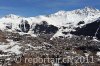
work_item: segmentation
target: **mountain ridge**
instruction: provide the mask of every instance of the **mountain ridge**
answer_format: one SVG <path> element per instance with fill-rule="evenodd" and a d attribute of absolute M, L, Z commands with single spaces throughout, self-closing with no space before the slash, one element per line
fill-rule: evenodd
<path fill-rule="evenodd" d="M 50 27 L 48 26 L 53 25 L 53 29 L 54 27 L 59 29 L 55 31 L 57 32 L 54 31 L 54 36 L 52 37 L 56 37 L 61 36 L 66 37 L 70 35 L 71 36 L 69 33 L 72 31 L 76 31 L 75 29 L 79 27 L 81 28 L 81 27 L 85 25 L 93 22 L 100 19 L 100 10 L 92 8 L 86 7 L 83 9 L 78 9 L 70 11 L 58 11 L 57 13 L 51 14 L 47 16 L 46 15 L 42 15 L 34 17 L 27 17 L 29 18 L 19 16 L 12 14 L 7 15 L 4 17 L 0 18 L 0 25 L 2 25 L 0 28 L 2 30 L 12 31 L 13 33 L 13 31 L 16 32 L 16 31 L 22 33 L 34 34 L 35 31 L 34 31 L 37 24 L 41 25 L 45 25 L 42 23 L 44 22 L 48 24 L 46 26 Z M 45 30 L 48 30 L 44 28 L 42 32 L 46 33 Z M 65 33 L 69 32 L 68 33 L 67 35 L 63 34 L 63 33 L 67 32 Z M 37 31 L 39 31 L 40 27 L 38 27 Z M 21 27 L 18 26 L 21 25 Z M 82 24 L 79 24 L 80 23 Z M 64 27 L 66 28 L 63 28 Z M 26 30 L 28 31 L 25 31 Z"/>

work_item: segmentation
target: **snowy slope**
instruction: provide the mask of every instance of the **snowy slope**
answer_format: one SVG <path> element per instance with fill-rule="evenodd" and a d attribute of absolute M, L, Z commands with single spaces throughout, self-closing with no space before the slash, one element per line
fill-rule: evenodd
<path fill-rule="evenodd" d="M 59 29 L 55 35 L 52 37 L 65 36 L 69 36 L 69 35 L 71 36 L 68 32 L 68 35 L 66 35 L 62 34 L 62 32 L 66 32 L 75 31 L 76 26 L 77 27 L 80 27 L 89 23 L 91 23 L 97 20 L 100 16 L 100 11 L 98 9 L 88 8 L 90 7 L 86 7 L 83 9 L 79 9 L 71 11 L 60 11 L 56 13 L 49 15 L 46 16 L 44 15 L 33 17 L 27 17 L 29 18 L 22 17 L 15 15 L 11 14 L 4 17 L 0 18 L 0 25 L 3 25 L 1 26 L 0 27 L 1 30 L 6 30 L 16 32 L 16 30 L 21 30 L 19 26 L 21 23 L 22 25 L 22 19 L 24 24 L 25 22 L 25 19 L 31 27 L 30 28 L 28 32 L 26 33 L 31 33 L 29 34 L 34 35 L 34 31 L 31 30 L 36 26 L 34 25 L 39 24 L 43 21 L 46 21 L 49 25 L 53 25 L 59 28 Z M 78 24 L 80 21 L 84 21 L 84 24 L 82 24 L 78 25 Z M 24 30 L 25 28 L 25 24 L 24 25 Z M 62 27 L 66 27 L 65 29 Z M 6 28 L 8 27 L 11 29 Z M 20 32 L 23 33 L 25 32 Z"/>

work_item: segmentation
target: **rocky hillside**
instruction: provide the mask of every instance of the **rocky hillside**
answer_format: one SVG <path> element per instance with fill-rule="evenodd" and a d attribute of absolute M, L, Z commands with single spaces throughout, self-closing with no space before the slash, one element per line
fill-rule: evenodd
<path fill-rule="evenodd" d="M 56 13 L 49 15 L 44 15 L 33 17 L 23 17 L 11 14 L 4 17 L 0 18 L 0 66 L 100 66 L 100 26 L 100 10 L 87 7 L 83 8 L 85 9 L 79 9 L 71 11 L 60 11 Z M 26 62 L 25 64 L 25 58 L 29 58 L 29 61 L 32 61 L 32 58 L 38 58 L 36 57 L 44 59 L 45 58 L 54 58 L 54 59 L 53 63 L 47 63 L 49 62 L 43 63 L 33 63 Z M 89 60 L 90 63 L 86 63 L 85 61 L 79 63 L 75 63 L 75 59 L 77 59 L 77 57 L 78 55 L 79 59 L 81 57 L 83 58 L 81 61 L 84 59 L 83 56 L 86 59 L 87 56 L 90 57 L 88 60 Z M 68 57 L 71 56 L 76 57 L 76 58 L 72 59 L 72 61 L 68 62 L 62 63 L 63 58 Z M 55 62 L 56 58 L 60 58 L 60 63 Z M 22 60 L 18 63 L 16 63 L 16 58 L 20 59 Z M 93 60 L 95 61 L 90 61 L 91 59 L 91 56 L 93 56 Z"/>

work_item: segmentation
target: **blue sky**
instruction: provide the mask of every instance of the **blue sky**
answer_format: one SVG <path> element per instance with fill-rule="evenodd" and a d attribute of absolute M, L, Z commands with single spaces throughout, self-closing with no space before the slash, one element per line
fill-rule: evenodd
<path fill-rule="evenodd" d="M 57 12 L 57 11 L 62 10 L 72 10 L 76 9 L 83 8 L 86 6 L 89 6 L 95 8 L 100 9 L 100 0 L 0 0 L 0 16 L 3 16 L 9 14 L 14 14 L 22 16 L 26 16 L 27 17 L 31 16 L 46 15 Z"/>

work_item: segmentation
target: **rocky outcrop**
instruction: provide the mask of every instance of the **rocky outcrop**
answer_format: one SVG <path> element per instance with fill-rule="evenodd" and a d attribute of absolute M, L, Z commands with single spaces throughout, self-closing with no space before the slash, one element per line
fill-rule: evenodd
<path fill-rule="evenodd" d="M 6 37 L 2 31 L 0 31 L 0 42 L 2 42 L 7 43 L 8 41 L 7 42 Z"/>
<path fill-rule="evenodd" d="M 45 21 L 41 21 L 43 22 L 40 24 L 36 24 L 35 28 L 33 30 L 35 34 L 50 34 L 55 33 L 59 30 L 58 29 L 56 26 L 52 25 L 47 25 L 49 24 Z"/>
<path fill-rule="evenodd" d="M 20 26 L 19 24 L 19 28 L 22 30 L 20 31 L 27 33 L 30 29 L 30 25 L 29 25 L 27 20 L 22 20 Z"/>
<path fill-rule="evenodd" d="M 79 28 L 76 28 L 76 31 L 72 31 L 71 34 L 74 34 L 80 36 L 81 35 L 86 36 L 90 36 L 94 37 L 94 36 L 98 38 L 99 40 L 100 38 L 100 20 L 98 20 L 96 21 L 85 25 L 81 28 L 77 27 Z"/>

